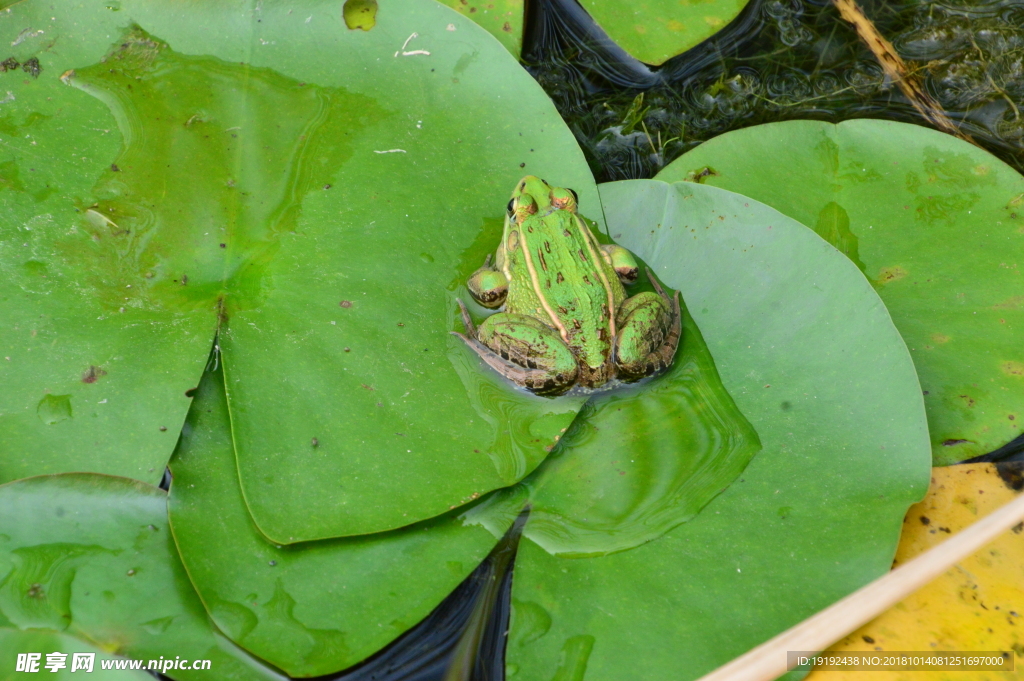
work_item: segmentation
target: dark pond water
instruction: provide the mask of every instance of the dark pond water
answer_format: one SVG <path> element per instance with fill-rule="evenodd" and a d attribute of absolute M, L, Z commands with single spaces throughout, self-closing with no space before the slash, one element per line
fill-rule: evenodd
<path fill-rule="evenodd" d="M 753 0 L 731 24 L 710 39 L 655 69 L 637 61 L 613 44 L 573 0 L 535 0 L 529 2 L 523 53 L 524 64 L 546 90 L 582 145 L 598 181 L 649 178 L 686 150 L 727 131 L 756 124 L 793 119 L 840 120 L 871 117 L 928 125 L 828 0 Z M 1024 170 L 1024 2 L 1017 0 L 946 0 L 941 2 L 864 0 L 858 3 L 883 36 L 889 39 L 928 92 L 961 131 L 1017 169 Z"/>

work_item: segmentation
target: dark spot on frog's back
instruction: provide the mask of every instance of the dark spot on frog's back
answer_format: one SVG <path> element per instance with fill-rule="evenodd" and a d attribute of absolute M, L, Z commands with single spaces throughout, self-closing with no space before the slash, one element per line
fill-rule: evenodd
<path fill-rule="evenodd" d="M 784 401 L 780 403 L 780 409 L 783 411 L 787 411 L 791 409 L 792 407 L 791 403 L 788 401 Z"/>
<path fill-rule="evenodd" d="M 16 70 L 20 67 L 20 63 L 15 57 L 10 57 L 0 63 L 0 72 L 4 72 Z"/>

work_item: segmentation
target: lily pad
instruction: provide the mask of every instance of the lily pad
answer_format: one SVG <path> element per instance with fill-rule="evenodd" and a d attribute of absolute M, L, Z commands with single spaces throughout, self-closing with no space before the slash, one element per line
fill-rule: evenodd
<path fill-rule="evenodd" d="M 508 194 L 522 173 L 541 173 L 577 190 L 587 215 L 601 221 L 595 185 L 578 147 L 545 94 L 502 47 L 476 25 L 432 0 L 401 0 L 380 6 L 371 30 L 346 28 L 341 3 L 307 0 L 272 6 L 239 1 L 185 6 L 148 0 L 90 1 L 54 16 L 49 4 L 30 0 L 9 8 L 0 37 L 14 43 L 26 26 L 46 37 L 21 40 L 18 59 L 38 58 L 40 77 L 0 74 L 14 99 L 2 111 L 17 135 L 5 134 L 1 196 L 8 207 L 2 225 L 0 317 L 16 331 L 4 334 L 2 426 L 0 473 L 10 478 L 64 469 L 118 473 L 155 481 L 167 457 L 216 329 L 230 370 L 227 389 L 241 482 L 249 509 L 263 534 L 280 543 L 383 531 L 437 515 L 492 489 L 515 483 L 535 468 L 576 413 L 580 401 L 537 399 L 484 372 L 450 332 L 465 279 L 495 246 Z"/>
<path fill-rule="evenodd" d="M 957 138 L 918 126 L 871 120 L 852 120 L 837 125 L 811 121 L 775 123 L 727 133 L 683 155 L 657 176 L 666 181 L 682 180 L 688 172 L 708 167 L 715 171 L 702 181 L 755 198 L 806 224 L 845 253 L 860 267 L 889 309 L 912 354 L 925 395 L 935 465 L 943 465 L 992 451 L 1020 435 L 1024 418 L 1024 345 L 1019 341 L 1024 324 L 1024 177 L 990 154 Z"/>
<path fill-rule="evenodd" d="M 638 60 L 653 65 L 660 65 L 668 59 L 689 49 L 717 32 L 736 17 L 746 4 L 744 0 L 626 0 L 581 0 L 581 4 L 613 41 Z"/>
<path fill-rule="evenodd" d="M 600 186 L 611 236 L 648 262 L 662 281 L 680 290 L 732 400 L 757 433 L 763 448 L 734 483 L 693 518 L 640 547 L 599 557 L 571 558 L 554 555 L 530 540 L 520 545 L 513 588 L 514 609 L 507 656 L 511 678 L 604 679 L 641 678 L 697 678 L 888 570 L 906 508 L 923 495 L 929 479 L 929 452 L 922 396 L 909 354 L 877 295 L 850 261 L 802 225 L 746 197 L 698 184 L 631 181 Z M 598 503 L 601 488 L 584 480 L 562 483 Z M 561 456 L 572 457 L 584 453 L 567 447 Z"/>
<path fill-rule="evenodd" d="M 387 533 L 282 546 L 268 542 L 250 520 L 239 486 L 222 373 L 219 369 L 203 376 L 177 451 L 170 462 L 173 478 L 169 503 L 170 520 L 181 557 L 213 620 L 233 641 L 298 678 L 332 673 L 364 660 L 424 618 L 485 558 L 496 540 L 482 528 L 468 527 L 451 514 Z"/>
<path fill-rule="evenodd" d="M 283 680 L 283 676 L 255 660 L 222 636 L 211 624 L 179 560 L 167 523 L 165 492 L 133 480 L 93 474 L 66 474 L 33 478 L 0 485 L 0 626 L 24 630 L 47 629 L 80 638 L 123 657 L 148 661 L 172 654 L 186 659 L 211 659 L 210 670 L 168 670 L 174 679 Z"/>

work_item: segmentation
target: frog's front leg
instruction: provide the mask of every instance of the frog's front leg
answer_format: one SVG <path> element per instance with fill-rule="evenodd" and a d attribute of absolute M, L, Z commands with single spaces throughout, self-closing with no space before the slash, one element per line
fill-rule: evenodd
<path fill-rule="evenodd" d="M 504 273 L 498 269 L 491 268 L 491 255 L 488 255 L 483 266 L 474 272 L 467 281 L 467 286 L 474 299 L 483 306 L 492 309 L 500 307 L 505 301 L 508 291 L 508 281 Z"/>
<path fill-rule="evenodd" d="M 680 341 L 681 333 L 681 315 L 678 291 L 670 300 L 652 276 L 651 280 L 659 292 L 640 293 L 625 300 L 616 315 L 619 330 L 614 343 L 614 355 L 619 377 L 628 382 L 648 376 L 664 369 L 671 365 Z"/>
<path fill-rule="evenodd" d="M 488 317 L 476 331 L 460 300 L 467 335 L 458 334 L 486 363 L 511 381 L 537 394 L 551 396 L 563 394 L 574 385 L 578 374 L 578 366 L 575 357 L 556 331 L 535 318 L 515 313 L 499 313 Z"/>

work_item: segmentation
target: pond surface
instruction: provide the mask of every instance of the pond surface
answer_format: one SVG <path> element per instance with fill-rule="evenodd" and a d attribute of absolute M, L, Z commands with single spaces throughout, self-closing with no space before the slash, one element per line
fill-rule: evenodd
<path fill-rule="evenodd" d="M 881 118 L 928 125 L 831 2 L 816 0 L 753 0 L 730 25 L 708 40 L 656 68 L 638 62 L 612 43 L 574 0 L 536 0 L 529 4 L 522 60 L 551 97 L 582 145 L 598 181 L 650 178 L 679 155 L 706 140 L 733 129 L 782 120 L 811 119 L 835 122 L 858 118 Z M 1013 1 L 956 0 L 941 2 L 869 0 L 858 5 L 890 42 L 958 130 L 1017 169 L 1024 169 L 1024 123 L 1017 102 L 1024 101 L 1024 3 Z"/>

